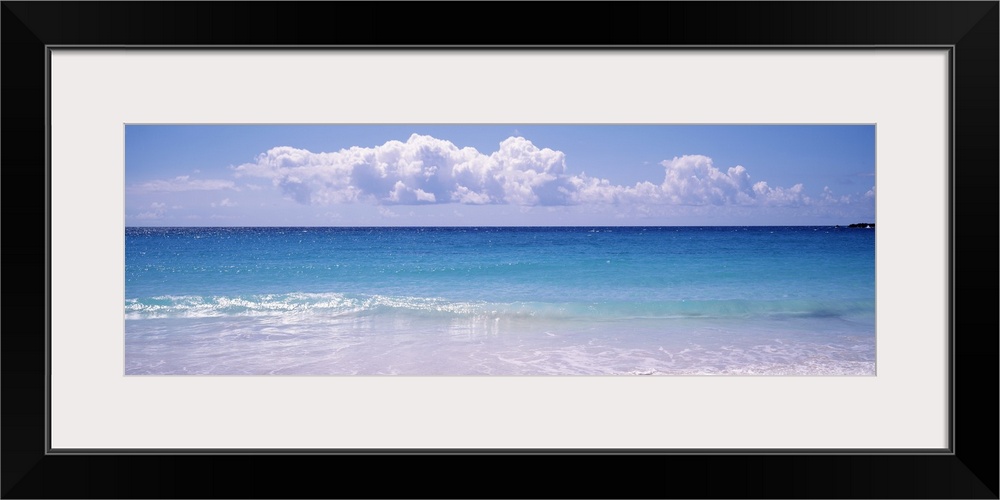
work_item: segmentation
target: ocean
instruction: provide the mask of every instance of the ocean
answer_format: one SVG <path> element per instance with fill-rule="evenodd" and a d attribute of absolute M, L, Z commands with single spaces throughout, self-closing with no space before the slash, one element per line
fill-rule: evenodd
<path fill-rule="evenodd" d="M 875 375 L 875 229 L 839 227 L 751 227 L 491 227 L 329 228 L 307 227 L 183 228 L 125 228 L 124 371 L 126 375 L 367 375 L 461 376 L 480 375 Z"/>

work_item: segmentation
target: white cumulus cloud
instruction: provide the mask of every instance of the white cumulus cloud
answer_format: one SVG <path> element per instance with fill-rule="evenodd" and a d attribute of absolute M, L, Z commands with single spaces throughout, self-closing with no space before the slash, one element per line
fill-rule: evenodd
<path fill-rule="evenodd" d="M 647 181 L 628 186 L 613 184 L 608 179 L 567 173 L 566 155 L 560 151 L 539 147 L 524 137 L 510 137 L 500 143 L 496 151 L 486 154 L 470 147 L 460 148 L 451 142 L 424 135 L 413 134 L 405 141 L 391 141 L 372 147 L 354 147 L 334 152 L 316 152 L 284 146 L 273 148 L 259 155 L 254 162 L 233 167 L 236 177 L 266 178 L 287 197 L 305 205 L 325 205 L 355 202 L 395 205 L 455 203 L 468 204 L 509 204 L 523 207 L 592 204 L 630 204 L 700 206 L 797 206 L 829 201 L 850 202 L 849 197 L 833 200 L 826 195 L 814 200 L 806 195 L 802 183 L 789 187 L 771 186 L 764 180 L 753 182 L 749 171 L 741 165 L 718 169 L 709 156 L 687 155 L 662 161 L 664 176 L 661 182 Z"/>
<path fill-rule="evenodd" d="M 803 185 L 800 183 L 795 185 L 790 188 L 774 187 L 770 187 L 766 181 L 761 181 L 753 184 L 753 191 L 757 196 L 761 204 L 783 206 L 791 206 L 806 205 L 810 204 L 812 200 L 803 193 Z"/>
<path fill-rule="evenodd" d="M 470 204 L 567 204 L 569 200 L 564 192 L 557 188 L 565 184 L 565 155 L 561 152 L 538 147 L 523 137 L 511 137 L 501 143 L 498 151 L 485 155 L 473 148 L 459 148 L 449 141 L 414 134 L 406 142 L 392 141 L 370 148 L 354 147 L 330 153 L 317 153 L 289 147 L 275 147 L 258 156 L 256 162 L 235 166 L 236 175 L 267 178 L 285 194 L 303 204 L 324 204 L 366 201 L 382 204 L 407 204 L 456 202 Z"/>

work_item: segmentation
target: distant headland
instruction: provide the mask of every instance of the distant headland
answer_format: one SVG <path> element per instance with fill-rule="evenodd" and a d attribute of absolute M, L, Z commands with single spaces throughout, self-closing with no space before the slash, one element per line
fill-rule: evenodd
<path fill-rule="evenodd" d="M 845 227 L 854 228 L 875 228 L 875 223 L 855 223 L 847 226 Z M 836 227 L 843 227 L 845 226 L 836 225 Z"/>

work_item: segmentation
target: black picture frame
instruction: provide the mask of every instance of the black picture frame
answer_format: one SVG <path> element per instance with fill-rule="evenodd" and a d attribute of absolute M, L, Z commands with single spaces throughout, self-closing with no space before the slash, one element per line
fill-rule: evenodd
<path fill-rule="evenodd" d="M 168 498 L 435 497 L 778 498 L 998 498 L 997 320 L 993 308 L 971 305 L 981 297 L 992 303 L 996 289 L 998 152 L 999 2 L 739 2 L 557 3 L 543 8 L 537 3 L 507 3 L 137 2 L 4 2 L 0 11 L 2 42 L 2 164 L 6 181 L 4 216 L 8 237 L 1 250 L 9 269 L 23 269 L 36 278 L 16 279 L 3 295 L 6 310 L 0 355 L 2 370 L 2 497 L 7 498 Z M 47 47 L 168 46 L 216 47 L 455 46 L 467 47 L 512 46 L 637 47 L 780 47 L 808 49 L 823 47 L 950 47 L 952 76 L 951 263 L 951 449 L 946 453 L 756 453 L 695 452 L 679 454 L 588 453 L 545 453 L 512 451 L 327 454 L 267 453 L 146 453 L 51 454 L 47 438 L 47 382 L 49 250 Z M 442 25 L 444 11 L 477 25 L 453 31 Z M 574 16 L 559 20 L 546 13 L 570 7 Z M 312 475 L 313 468 L 330 471 L 328 475 Z"/>

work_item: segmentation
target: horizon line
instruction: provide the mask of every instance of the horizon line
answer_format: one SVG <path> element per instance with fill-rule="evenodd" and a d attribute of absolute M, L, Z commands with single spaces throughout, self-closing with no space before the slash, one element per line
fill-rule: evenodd
<path fill-rule="evenodd" d="M 606 227 L 625 228 L 676 227 L 848 227 L 853 224 L 874 226 L 875 222 L 855 222 L 846 224 L 806 224 L 790 225 L 786 224 L 736 225 L 395 225 L 365 225 L 343 226 L 299 225 L 245 225 L 223 226 L 171 226 L 167 225 L 159 226 L 154 225 L 144 226 L 125 226 L 126 229 L 147 228 L 185 228 L 217 229 L 222 228 L 309 228 L 332 229 L 377 228 L 585 228 Z"/>

